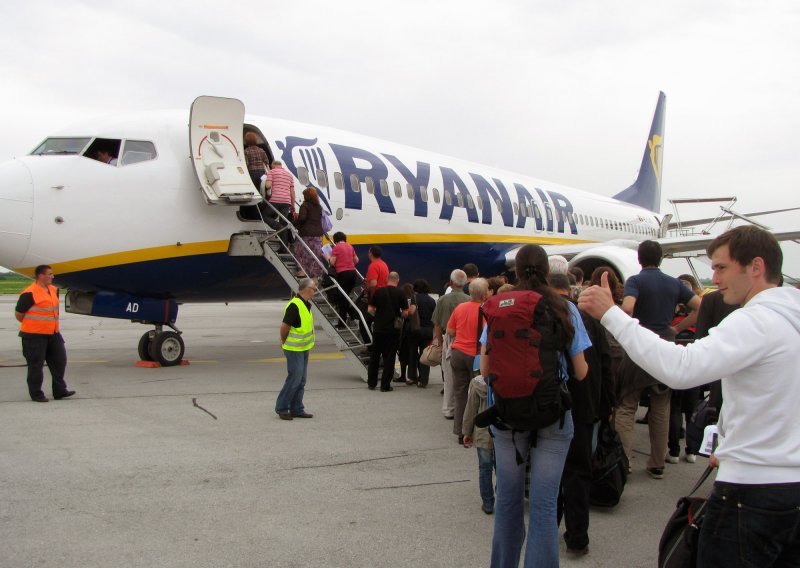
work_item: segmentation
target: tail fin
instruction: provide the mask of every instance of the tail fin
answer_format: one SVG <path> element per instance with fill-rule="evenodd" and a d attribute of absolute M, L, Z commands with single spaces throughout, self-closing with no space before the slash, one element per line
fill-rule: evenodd
<path fill-rule="evenodd" d="M 664 93 L 660 92 L 653 120 L 645 149 L 638 176 L 635 183 L 612 198 L 646 208 L 654 212 L 659 212 L 661 193 L 661 184 L 663 149 L 666 97 Z"/>

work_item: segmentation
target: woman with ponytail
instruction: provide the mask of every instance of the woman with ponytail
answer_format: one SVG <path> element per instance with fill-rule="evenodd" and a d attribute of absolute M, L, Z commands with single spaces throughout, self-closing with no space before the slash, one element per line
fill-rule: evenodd
<path fill-rule="evenodd" d="M 554 567 L 559 565 L 559 539 L 557 517 L 557 500 L 564 464 L 573 434 L 573 423 L 571 413 L 568 409 L 563 418 L 535 432 L 518 432 L 491 426 L 495 449 L 497 484 L 495 511 L 496 515 L 492 545 L 491 568 L 517 568 L 525 539 L 524 496 L 526 470 L 525 460 L 530 455 L 530 492 L 528 534 L 525 550 L 524 567 Z M 541 294 L 553 316 L 561 323 L 565 339 L 559 350 L 570 355 L 574 370 L 573 379 L 582 380 L 589 369 L 582 352 L 592 345 L 576 307 L 547 285 L 549 267 L 547 253 L 538 245 L 525 245 L 518 251 L 515 268 L 518 282 L 515 291 L 529 290 Z M 486 333 L 484 329 L 481 363 L 482 374 L 487 372 L 490 356 L 485 353 Z M 567 377 L 566 359 L 562 357 L 562 376 Z M 523 463 L 518 463 L 517 454 L 521 455 Z"/>

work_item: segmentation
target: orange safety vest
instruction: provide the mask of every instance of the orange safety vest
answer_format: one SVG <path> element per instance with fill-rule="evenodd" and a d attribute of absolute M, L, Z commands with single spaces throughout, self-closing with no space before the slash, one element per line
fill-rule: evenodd
<path fill-rule="evenodd" d="M 59 306 L 58 291 L 56 287 L 51 285 L 46 289 L 34 282 L 23 291 L 22 294 L 29 292 L 33 295 L 34 304 L 24 315 L 21 325 L 20 331 L 24 333 L 41 334 L 51 335 L 59 332 Z"/>

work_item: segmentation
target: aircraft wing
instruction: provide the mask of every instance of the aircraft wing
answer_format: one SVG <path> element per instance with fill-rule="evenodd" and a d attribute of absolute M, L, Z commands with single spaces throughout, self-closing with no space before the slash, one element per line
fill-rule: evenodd
<path fill-rule="evenodd" d="M 658 239 L 656 240 L 661 244 L 665 257 L 687 253 L 697 252 L 703 255 L 706 248 L 714 239 L 718 235 L 692 235 L 694 236 L 677 237 Z M 790 241 L 800 242 L 800 230 L 795 229 L 793 230 L 775 230 L 769 231 L 775 236 L 778 241 Z"/>
<path fill-rule="evenodd" d="M 600 243 L 582 243 L 558 245 L 542 245 L 548 255 L 561 255 L 569 260 L 589 254 L 595 249 L 599 253 L 601 248 L 604 255 L 611 251 L 636 251 L 639 243 L 633 240 L 625 239 L 618 239 Z M 686 236 L 655 239 L 661 245 L 666 258 L 677 256 L 690 256 L 692 252 L 697 256 L 705 255 L 706 248 L 717 235 L 692 235 Z M 771 231 L 778 241 L 794 241 L 800 243 L 800 228 L 790 230 L 775 230 Z M 509 269 L 513 267 L 517 252 L 520 247 L 515 247 L 506 253 L 506 264 Z"/>

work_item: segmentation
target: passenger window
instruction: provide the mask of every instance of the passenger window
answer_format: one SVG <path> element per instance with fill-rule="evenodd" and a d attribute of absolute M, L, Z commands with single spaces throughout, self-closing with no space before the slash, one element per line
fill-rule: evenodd
<path fill-rule="evenodd" d="M 358 176 L 355 174 L 351 174 L 350 179 L 351 187 L 354 192 L 360 192 L 360 182 Z"/>
<path fill-rule="evenodd" d="M 513 204 L 513 210 L 515 215 L 516 215 L 520 214 L 523 210 L 523 204 L 521 203 L 517 204 L 515 201 Z M 524 213 L 522 213 L 523 215 L 524 217 Z"/>
<path fill-rule="evenodd" d="M 297 168 L 298 174 L 298 178 L 301 185 L 305 186 L 309 185 L 309 176 L 308 171 L 305 167 L 301 166 Z"/>
<path fill-rule="evenodd" d="M 393 184 L 395 196 L 397 198 L 401 198 L 402 196 L 402 187 L 400 183 L 396 181 Z"/>
<path fill-rule="evenodd" d="M 463 197 L 461 193 L 458 193 L 456 196 L 456 202 L 458 207 L 464 207 L 464 202 Z"/>
<path fill-rule="evenodd" d="M 382 179 L 379 183 L 381 189 L 381 193 L 384 197 L 388 197 L 389 195 L 389 190 L 387 181 Z"/>
<path fill-rule="evenodd" d="M 374 194 L 375 188 L 375 184 L 373 178 L 372 178 L 368 176 L 365 179 L 367 191 L 370 194 Z"/>
<path fill-rule="evenodd" d="M 422 201 L 427 203 L 428 199 L 428 192 L 426 187 L 424 186 L 420 186 L 420 193 L 422 200 Z"/>
<path fill-rule="evenodd" d="M 407 195 L 410 200 L 414 200 L 414 190 L 413 186 L 409 183 L 407 185 Z"/>
<path fill-rule="evenodd" d="M 446 191 L 444 193 L 444 197 L 445 201 L 448 206 L 452 206 L 452 198 L 450 192 Z"/>
<path fill-rule="evenodd" d="M 483 201 L 481 196 L 480 195 L 476 197 L 477 206 L 479 210 L 482 210 L 483 208 Z"/>
<path fill-rule="evenodd" d="M 440 203 L 440 196 L 439 192 L 437 188 L 432 188 L 433 197 L 434 201 L 436 204 Z"/>
<path fill-rule="evenodd" d="M 154 144 L 149 141 L 145 141 L 125 140 L 122 157 L 119 162 L 122 166 L 153 160 L 156 158 L 156 152 Z"/>
<path fill-rule="evenodd" d="M 327 176 L 325 171 L 321 169 L 317 169 L 316 174 L 318 184 L 323 188 L 327 188 L 328 184 Z"/>
<path fill-rule="evenodd" d="M 334 175 L 334 179 L 335 187 L 340 190 L 344 190 L 344 184 L 343 175 L 339 172 L 335 172 Z"/>
<path fill-rule="evenodd" d="M 474 209 L 475 205 L 474 206 L 474 201 L 471 195 L 468 195 L 467 200 L 467 204 L 469 209 Z"/>
<path fill-rule="evenodd" d="M 495 202 L 498 212 L 502 213 L 503 209 L 503 203 L 500 199 L 496 199 Z"/>

